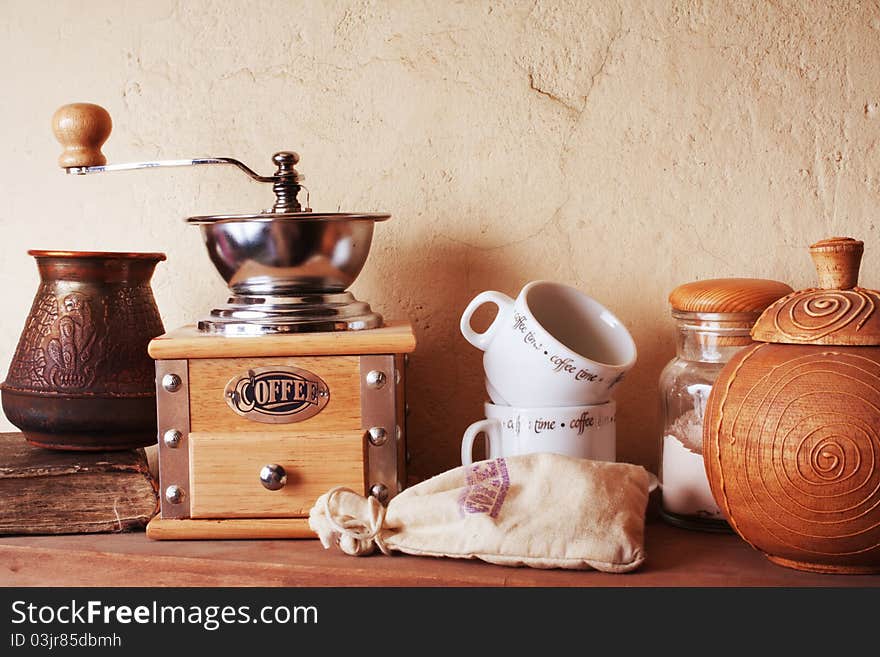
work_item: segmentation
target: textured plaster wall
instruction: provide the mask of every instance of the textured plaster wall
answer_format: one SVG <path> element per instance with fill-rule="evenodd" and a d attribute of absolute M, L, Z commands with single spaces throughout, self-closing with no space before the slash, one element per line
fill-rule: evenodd
<path fill-rule="evenodd" d="M 813 281 L 806 245 L 820 238 L 845 233 L 868 243 L 862 283 L 878 287 L 876 210 L 880 196 L 880 13 L 877 2 L 563 2 L 327 2 L 69 1 L 1 0 L 0 5 L 0 144 L 0 290 L 0 369 L 6 370 L 38 280 L 28 248 L 164 250 L 169 259 L 159 267 L 153 286 L 167 328 L 193 321 L 226 296 L 195 231 L 180 221 L 185 215 L 260 209 L 268 204 L 267 191 L 234 171 L 186 169 L 74 178 L 62 175 L 48 121 L 57 105 L 82 99 L 105 105 L 116 123 L 106 151 L 111 161 L 213 155 L 235 156 L 268 173 L 273 150 L 298 149 L 316 210 L 391 211 L 394 219 L 377 227 L 371 258 L 353 291 L 389 317 L 410 317 L 420 345 L 411 362 L 410 446 L 415 474 L 431 474 L 456 464 L 459 437 L 467 424 L 480 417 L 483 397 L 480 357 L 457 333 L 459 312 L 476 292 L 493 288 L 513 294 L 529 279 L 550 279 L 576 285 L 612 308 L 632 330 L 640 351 L 639 365 L 619 391 L 618 449 L 620 458 L 654 466 L 658 447 L 657 375 L 674 350 L 665 296 L 679 282 L 719 276 L 774 276 L 802 288 Z"/>

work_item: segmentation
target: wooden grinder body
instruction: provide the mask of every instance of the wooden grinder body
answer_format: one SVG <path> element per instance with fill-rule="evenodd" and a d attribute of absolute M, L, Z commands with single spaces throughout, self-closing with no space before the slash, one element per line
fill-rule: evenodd
<path fill-rule="evenodd" d="M 359 331 L 251 337 L 226 337 L 202 334 L 190 326 L 158 338 L 150 344 L 150 354 L 156 359 L 161 513 L 147 528 L 150 538 L 283 538 L 314 537 L 308 527 L 307 514 L 317 498 L 334 486 L 345 486 L 364 494 L 374 493 L 386 502 L 405 486 L 405 354 L 413 351 L 416 342 L 409 324 L 393 322 L 384 328 Z M 286 478 L 279 488 L 267 488 L 260 478 L 265 466 L 280 467 Z"/>

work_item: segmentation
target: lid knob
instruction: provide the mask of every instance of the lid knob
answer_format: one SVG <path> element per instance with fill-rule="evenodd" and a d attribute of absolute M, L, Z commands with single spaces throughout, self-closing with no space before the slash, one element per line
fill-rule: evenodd
<path fill-rule="evenodd" d="M 863 242 L 849 237 L 832 237 L 820 241 L 810 246 L 810 253 L 817 271 L 818 284 L 819 288 L 844 290 L 857 287 L 860 264 L 863 252 Z"/>
<path fill-rule="evenodd" d="M 61 168 L 101 166 L 106 165 L 106 158 L 101 151 L 101 147 L 109 136 L 112 128 L 112 121 L 108 112 L 101 106 L 89 103 L 75 103 L 61 106 L 52 117 L 52 127 L 56 138 L 64 148 L 58 161 Z"/>

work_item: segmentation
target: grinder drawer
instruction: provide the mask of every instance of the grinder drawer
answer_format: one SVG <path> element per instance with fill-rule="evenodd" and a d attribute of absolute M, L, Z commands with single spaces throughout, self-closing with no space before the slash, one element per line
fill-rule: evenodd
<path fill-rule="evenodd" d="M 345 486 L 362 493 L 365 488 L 365 439 L 363 430 L 333 432 L 310 432 L 306 434 L 192 432 L 189 439 L 190 518 L 277 518 L 306 516 L 317 498 L 335 486 Z M 268 490 L 261 481 L 261 470 L 268 465 L 281 466 L 286 474 L 286 483 L 276 490 Z"/>

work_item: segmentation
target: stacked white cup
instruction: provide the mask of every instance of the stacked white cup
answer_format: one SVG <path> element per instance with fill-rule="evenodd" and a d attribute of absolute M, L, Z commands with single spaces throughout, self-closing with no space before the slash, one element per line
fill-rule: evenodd
<path fill-rule="evenodd" d="M 608 309 L 575 288 L 547 281 L 535 281 L 526 285 L 515 300 L 498 291 L 481 292 L 467 306 L 460 320 L 461 332 L 472 345 L 482 350 L 487 391 L 492 402 L 485 402 L 485 419 L 471 424 L 464 433 L 461 454 L 463 465 L 471 464 L 474 439 L 485 434 L 488 458 L 538 452 L 549 452 L 613 462 L 616 456 L 615 403 L 612 397 L 614 388 L 636 362 L 636 346 L 628 330 Z M 471 326 L 471 317 L 478 308 L 488 302 L 498 306 L 497 316 L 485 332 L 477 333 Z"/>

